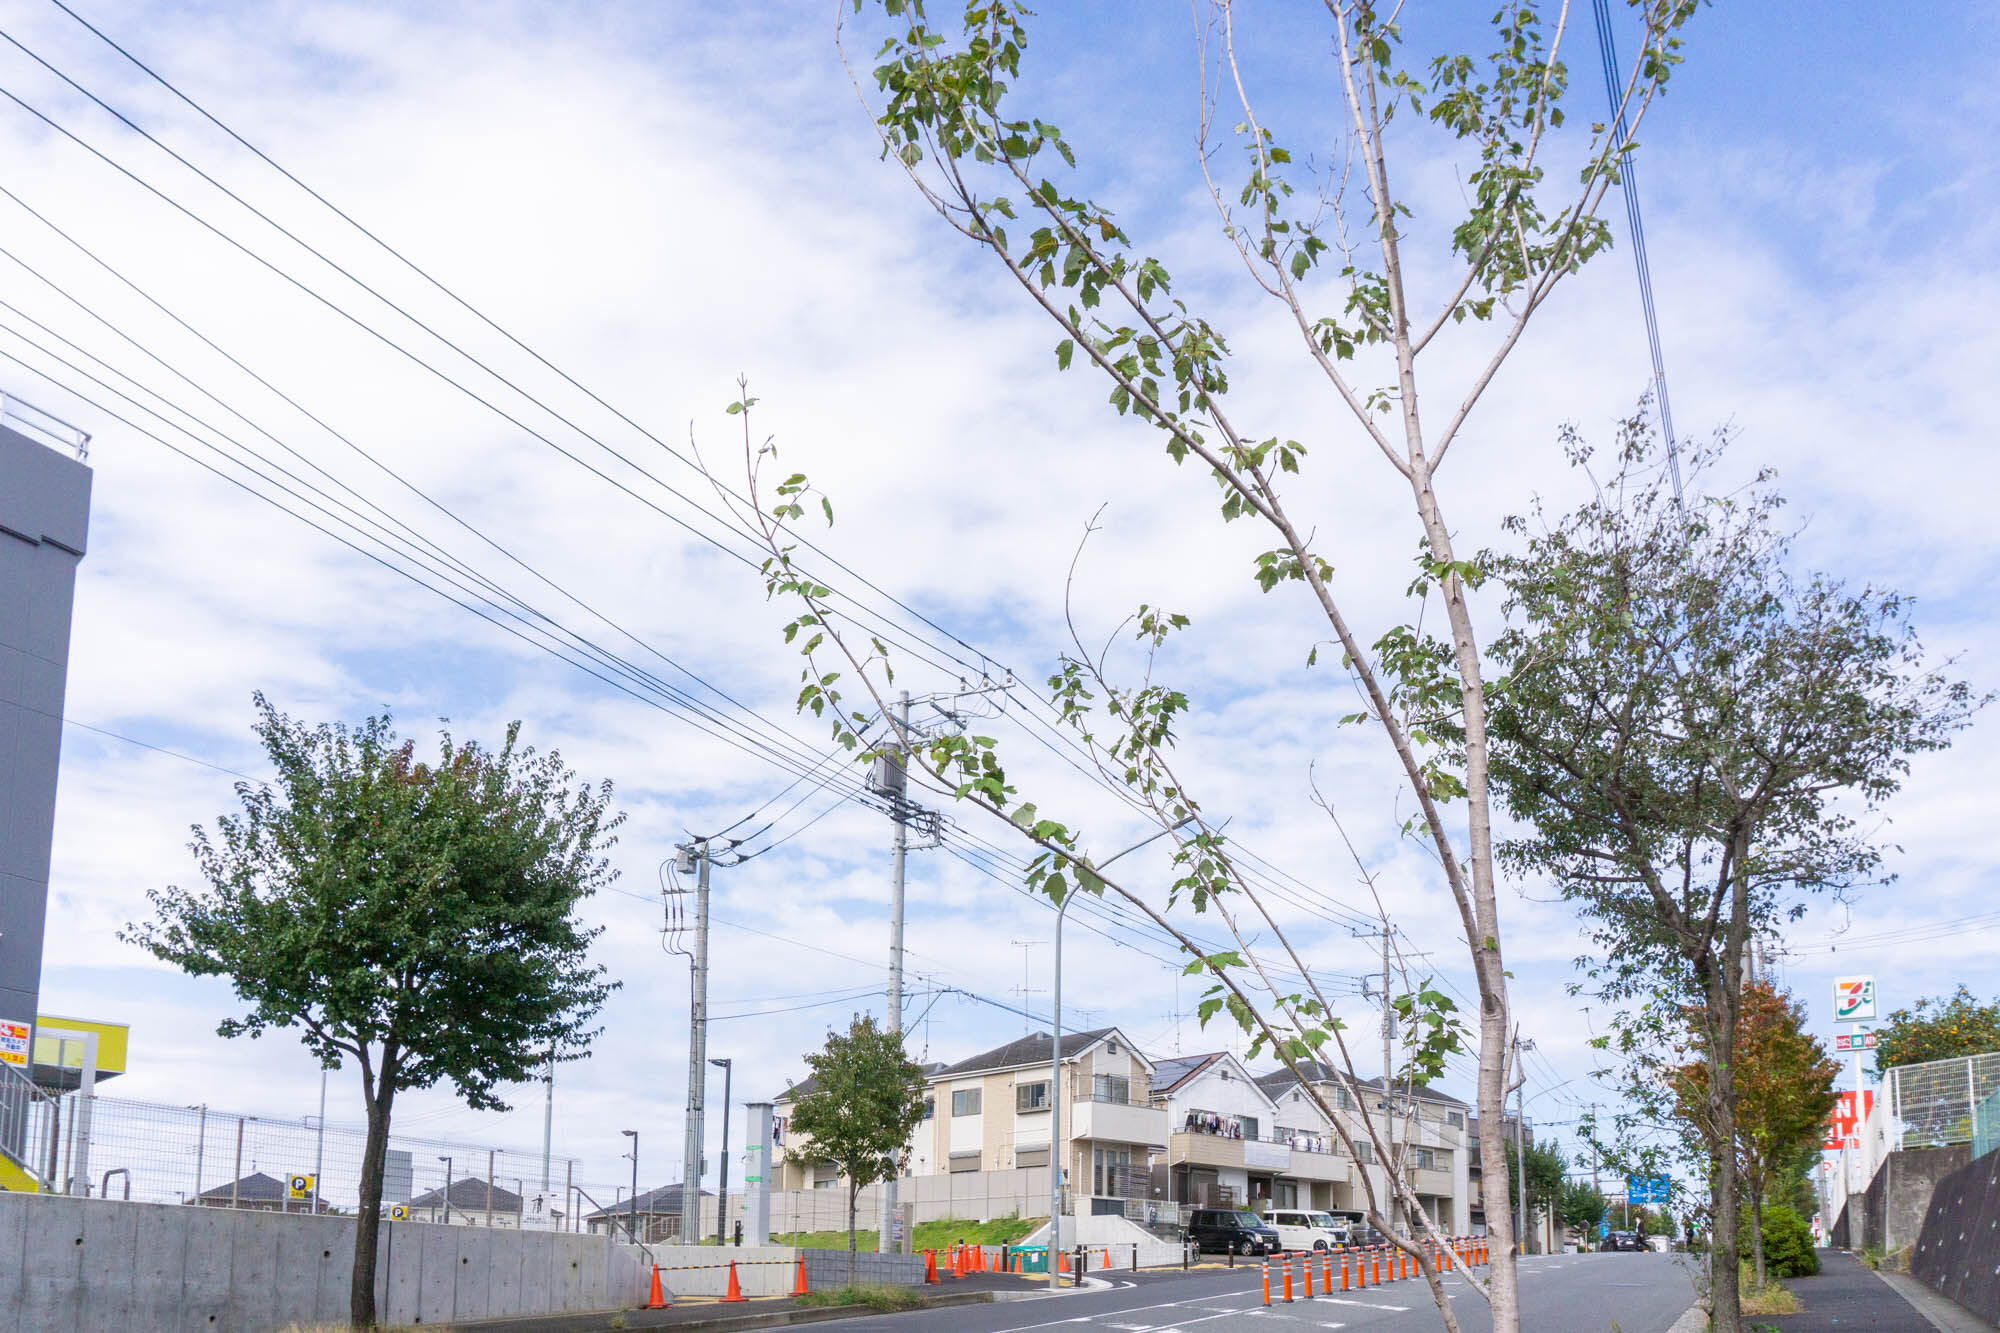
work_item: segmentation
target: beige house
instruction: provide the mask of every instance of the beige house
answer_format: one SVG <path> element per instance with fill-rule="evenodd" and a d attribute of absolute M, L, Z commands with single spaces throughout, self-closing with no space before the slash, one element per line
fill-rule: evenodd
<path fill-rule="evenodd" d="M 1148 1091 L 1154 1065 L 1116 1028 L 1064 1035 L 1059 1087 L 1051 1088 L 1051 1035 L 1039 1032 L 955 1063 L 928 1068 L 925 1115 L 903 1159 L 906 1178 L 982 1175 L 1017 1183 L 1021 1216 L 1047 1213 L 1046 1176 L 1032 1169 L 1051 1166 L 1052 1100 L 1061 1098 L 1062 1124 L 1053 1164 L 1064 1170 L 1066 1211 L 1073 1213 L 1139 1212 L 1150 1195 L 1150 1166 L 1167 1144 L 1165 1112 L 1149 1104 Z M 813 1159 L 810 1144 L 781 1131 L 773 1168 L 773 1190 L 794 1191 L 836 1187 L 842 1179 L 835 1165 Z M 811 1085 L 805 1082 L 775 1101 L 781 1120 L 792 1101 Z M 1030 1194 L 1034 1179 L 1042 1181 L 1042 1191 Z"/>

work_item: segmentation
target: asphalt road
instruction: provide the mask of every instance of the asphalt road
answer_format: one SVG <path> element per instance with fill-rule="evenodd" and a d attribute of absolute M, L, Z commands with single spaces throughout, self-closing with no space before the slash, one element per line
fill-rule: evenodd
<path fill-rule="evenodd" d="M 1264 1307 L 1258 1271 L 1242 1269 L 1108 1275 L 1112 1289 L 841 1322 L 843 1333 L 908 1333 L 915 1329 L 973 1333 L 1172 1333 L 1185 1329 L 1214 1333 L 1243 1329 L 1282 1330 L 1345 1329 L 1375 1333 L 1411 1333 L 1443 1327 L 1426 1285 L 1417 1278 L 1381 1288 Z M 1530 1257 L 1522 1263 L 1523 1328 L 1548 1333 L 1665 1333 L 1695 1300 L 1690 1266 L 1683 1256 L 1621 1253 Z M 1482 1333 L 1490 1327 L 1484 1300 L 1454 1274 L 1445 1284 L 1465 1333 Z"/>

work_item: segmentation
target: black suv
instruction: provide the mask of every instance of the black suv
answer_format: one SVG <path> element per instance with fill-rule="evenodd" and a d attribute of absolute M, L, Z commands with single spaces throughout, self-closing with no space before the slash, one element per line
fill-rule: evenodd
<path fill-rule="evenodd" d="M 1278 1233 L 1253 1212 L 1238 1210 L 1200 1209 L 1192 1214 L 1187 1230 L 1200 1252 L 1233 1252 L 1244 1255 L 1273 1254 L 1281 1251 L 1282 1243 Z"/>
<path fill-rule="evenodd" d="M 1644 1252 L 1647 1248 L 1645 1241 L 1638 1233 L 1627 1231 L 1613 1231 L 1608 1236 L 1602 1248 L 1607 1251 L 1619 1251 Z"/>

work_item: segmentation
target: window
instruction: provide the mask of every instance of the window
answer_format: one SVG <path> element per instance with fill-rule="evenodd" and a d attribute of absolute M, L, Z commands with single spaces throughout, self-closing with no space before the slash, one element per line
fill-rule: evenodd
<path fill-rule="evenodd" d="M 1373 1164 L 1373 1143 L 1366 1140 L 1357 1140 L 1354 1145 L 1355 1151 L 1355 1160 L 1361 1164 Z"/>
<path fill-rule="evenodd" d="M 1130 1149 L 1099 1149 L 1093 1149 L 1093 1194 L 1102 1197 L 1123 1197 L 1119 1168 L 1129 1168 L 1132 1161 Z"/>
<path fill-rule="evenodd" d="M 1014 1165 L 1018 1168 L 1045 1167 L 1049 1162 L 1049 1149 L 1045 1146 L 1016 1148 Z"/>
<path fill-rule="evenodd" d="M 1462 1113 L 1455 1111 L 1451 1111 L 1446 1114 L 1447 1123 L 1452 1126 L 1458 1128 L 1464 1128 L 1465 1120 Z"/>
<path fill-rule="evenodd" d="M 1049 1081 L 1043 1080 L 1037 1082 L 1016 1084 L 1016 1113 L 1043 1112 L 1049 1110 Z"/>
<path fill-rule="evenodd" d="M 1350 1109 L 1351 1104 L 1348 1090 L 1343 1087 L 1336 1087 L 1334 1091 L 1334 1103 L 1336 1108 L 1343 1110 Z"/>
<path fill-rule="evenodd" d="M 955 1090 L 952 1095 L 952 1115 L 956 1117 L 982 1114 L 982 1089 Z"/>
<path fill-rule="evenodd" d="M 1256 1140 L 1259 1135 L 1259 1121 L 1256 1117 L 1244 1116 L 1239 1115 L 1235 1118 L 1241 1130 L 1241 1137 L 1248 1140 Z"/>
<path fill-rule="evenodd" d="M 928 1121 L 934 1118 L 935 1110 L 935 1099 L 931 1097 L 926 1097 L 923 1104 L 923 1120 Z"/>
<path fill-rule="evenodd" d="M 982 1153 L 976 1149 L 971 1151 L 951 1153 L 948 1158 L 948 1173 L 978 1172 L 982 1169 Z"/>
<path fill-rule="evenodd" d="M 1415 1150 L 1415 1160 L 1414 1164 L 1418 1169 L 1431 1170 L 1436 1169 L 1435 1155 L 1432 1149 L 1418 1146 Z"/>
<path fill-rule="evenodd" d="M 1092 1078 L 1091 1099 L 1096 1101 L 1123 1104 L 1130 1104 L 1130 1080 L 1124 1076 L 1097 1075 Z"/>

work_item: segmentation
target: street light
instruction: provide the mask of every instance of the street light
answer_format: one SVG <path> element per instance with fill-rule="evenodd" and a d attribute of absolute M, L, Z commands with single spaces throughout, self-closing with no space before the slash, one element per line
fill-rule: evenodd
<path fill-rule="evenodd" d="M 707 1063 L 724 1068 L 725 1077 L 724 1120 L 720 1152 L 720 1173 L 717 1230 L 717 1244 L 720 1248 L 724 1243 L 728 1180 L 728 1127 L 731 1093 L 732 1063 L 729 1058 L 711 1058 Z"/>
<path fill-rule="evenodd" d="M 446 1180 L 442 1197 L 445 1223 L 450 1224 L 450 1193 L 452 1181 L 452 1168 L 453 1158 L 448 1155 L 440 1155 L 437 1159 L 446 1163 Z"/>
<path fill-rule="evenodd" d="M 1076 899 L 1080 886 L 1073 886 L 1065 893 L 1058 910 L 1053 949 L 1053 1024 L 1049 1094 L 1051 1116 L 1049 1157 L 1051 1210 L 1047 1259 L 1049 1283 L 1052 1290 L 1060 1288 L 1057 1258 L 1060 1248 L 1060 1211 L 1062 1182 L 1067 1155 L 1062 1145 L 1062 1118 L 1060 1095 L 1062 1017 L 1062 928 L 1068 908 Z M 1196 816 L 1190 815 L 1109 857 L 1097 870 L 1171 833 L 1193 821 Z"/>
<path fill-rule="evenodd" d="M 630 1138 L 632 1142 L 629 1156 L 632 1162 L 632 1192 L 628 1207 L 628 1233 L 635 1244 L 639 1243 L 636 1225 L 638 1192 L 637 1188 L 638 1172 L 638 1134 L 636 1130 L 627 1129 L 620 1131 L 622 1135 Z"/>

